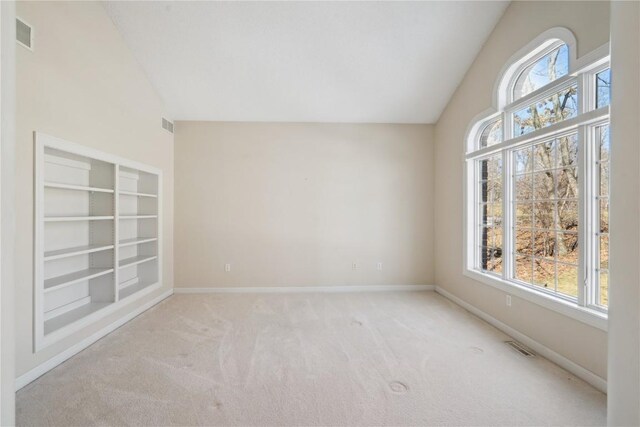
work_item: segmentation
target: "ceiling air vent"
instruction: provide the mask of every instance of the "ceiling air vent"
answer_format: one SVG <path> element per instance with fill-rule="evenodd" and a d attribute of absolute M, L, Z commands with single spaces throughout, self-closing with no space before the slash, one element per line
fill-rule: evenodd
<path fill-rule="evenodd" d="M 519 342 L 515 341 L 505 341 L 506 344 L 516 351 L 522 355 L 528 357 L 532 357 L 536 355 L 528 348 Z"/>
<path fill-rule="evenodd" d="M 174 133 L 174 127 L 173 123 L 168 120 L 164 118 L 162 118 L 162 128 L 166 130 L 171 133 Z"/>
<path fill-rule="evenodd" d="M 31 50 L 33 49 L 33 34 L 32 27 L 16 17 L 16 39 L 18 43 L 27 48 Z"/>

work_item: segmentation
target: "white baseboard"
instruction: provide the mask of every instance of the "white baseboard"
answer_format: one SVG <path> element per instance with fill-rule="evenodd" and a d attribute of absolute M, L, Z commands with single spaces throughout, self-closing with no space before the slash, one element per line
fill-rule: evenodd
<path fill-rule="evenodd" d="M 383 285 L 377 286 L 373 285 L 371 286 L 301 286 L 279 287 L 266 286 L 262 287 L 184 287 L 174 287 L 174 293 L 179 294 L 232 293 L 336 293 L 359 292 L 379 292 L 402 291 L 435 291 L 435 285 Z"/>
<path fill-rule="evenodd" d="M 491 316 L 438 286 L 434 290 L 439 294 L 450 300 L 508 335 L 527 346 L 542 356 L 590 384 L 597 389 L 607 394 L 607 384 L 606 380 L 536 341 Z"/>
<path fill-rule="evenodd" d="M 57 366 L 64 362 L 97 341 L 160 302 L 173 294 L 173 289 L 170 289 L 152 300 L 135 309 L 121 318 L 74 345 L 20 376 L 15 381 L 15 385 L 16 391 L 22 388 Z"/>

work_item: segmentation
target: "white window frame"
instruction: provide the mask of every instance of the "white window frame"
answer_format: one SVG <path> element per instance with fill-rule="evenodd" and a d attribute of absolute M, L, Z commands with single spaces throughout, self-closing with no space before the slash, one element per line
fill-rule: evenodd
<path fill-rule="evenodd" d="M 463 274 L 476 280 L 603 330 L 607 330 L 607 310 L 592 303 L 595 297 L 599 267 L 596 241 L 599 237 L 595 232 L 597 213 L 597 192 L 592 176 L 598 166 L 595 160 L 595 128 L 609 122 L 609 106 L 596 109 L 595 74 L 609 67 L 609 44 L 604 45 L 577 60 L 575 56 L 575 39 L 567 29 L 555 28 L 544 33 L 518 52 L 505 67 L 494 88 L 494 107 L 477 116 L 472 122 L 465 139 L 464 218 L 464 263 Z M 558 137 L 569 133 L 577 133 L 580 148 L 578 158 L 578 179 L 580 207 L 578 297 L 574 299 L 513 279 L 513 233 L 514 213 L 512 208 L 513 190 L 513 150 L 530 144 Z M 479 269 L 478 180 L 476 167 L 477 161 L 498 153 L 502 154 L 503 186 L 503 264 L 502 273 L 483 272 Z M 534 101 L 567 88 L 575 84 L 578 89 L 578 116 L 523 135 L 514 136 L 513 114 Z M 569 53 L 569 74 L 513 102 L 513 87 L 522 70 L 563 43 L 567 45 Z M 480 148 L 480 139 L 482 131 L 487 125 L 498 118 L 502 119 L 503 142 L 488 147 Z"/>

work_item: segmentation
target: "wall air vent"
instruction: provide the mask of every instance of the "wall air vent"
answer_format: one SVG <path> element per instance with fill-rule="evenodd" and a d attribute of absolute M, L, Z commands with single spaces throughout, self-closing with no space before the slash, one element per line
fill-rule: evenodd
<path fill-rule="evenodd" d="M 505 343 L 520 354 L 527 357 L 533 357 L 536 355 L 531 350 L 522 344 L 516 341 L 505 341 Z"/>
<path fill-rule="evenodd" d="M 162 118 L 162 128 L 166 130 L 171 133 L 174 133 L 174 124 L 170 121 L 164 118 Z"/>
<path fill-rule="evenodd" d="M 32 27 L 24 22 L 18 18 L 16 18 L 16 38 L 17 42 L 28 49 L 33 50 L 33 32 Z"/>

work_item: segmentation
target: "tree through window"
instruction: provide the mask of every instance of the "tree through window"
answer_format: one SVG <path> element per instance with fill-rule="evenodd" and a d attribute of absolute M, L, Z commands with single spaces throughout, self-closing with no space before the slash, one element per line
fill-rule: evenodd
<path fill-rule="evenodd" d="M 467 232 L 468 242 L 474 249 L 468 265 L 469 269 L 591 308 L 606 309 L 608 300 L 609 194 L 609 163 L 610 141 L 608 129 L 611 78 L 607 58 L 602 58 L 580 70 L 570 70 L 569 46 L 557 40 L 534 52 L 528 60 L 504 80 L 511 78 L 512 84 L 506 87 L 509 103 L 499 113 L 473 127 L 477 133 L 469 136 L 471 150 L 466 154 L 468 173 L 476 182 L 468 194 L 468 203 L 473 203 L 474 215 Z"/>

